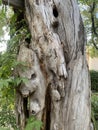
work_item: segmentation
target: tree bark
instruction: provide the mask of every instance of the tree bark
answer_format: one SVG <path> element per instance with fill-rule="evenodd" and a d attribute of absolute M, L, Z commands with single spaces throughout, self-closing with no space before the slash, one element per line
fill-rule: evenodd
<path fill-rule="evenodd" d="M 86 41 L 84 27 L 77 4 L 75 0 L 25 0 L 25 12 L 29 27 L 32 38 L 31 37 L 31 42 L 29 48 L 27 47 L 25 42 L 21 44 L 20 49 L 17 60 L 21 62 L 26 62 L 27 69 L 23 72 L 19 67 L 18 72 L 20 77 L 24 77 L 28 78 L 29 82 L 25 83 L 21 83 L 21 84 L 16 91 L 17 95 L 16 104 L 17 120 L 18 126 L 19 124 L 21 130 L 24 130 L 26 123 L 26 119 L 32 115 L 34 115 L 43 122 L 44 126 L 43 125 L 43 130 L 90 130 L 90 83 L 87 63 L 86 59 L 85 46 Z"/>

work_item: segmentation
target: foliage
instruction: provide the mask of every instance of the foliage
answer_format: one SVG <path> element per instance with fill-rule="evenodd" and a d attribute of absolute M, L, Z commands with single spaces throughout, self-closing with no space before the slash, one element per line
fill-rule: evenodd
<path fill-rule="evenodd" d="M 8 32 L 9 28 L 10 20 L 11 16 L 12 18 L 13 12 L 12 8 L 9 8 L 9 6 L 6 6 L 2 4 L 2 0 L 0 0 L 0 39 L 1 43 L 3 40 L 5 43 L 6 39 L 4 39 L 4 35 Z"/>
<path fill-rule="evenodd" d="M 98 120 L 98 93 L 94 94 L 92 94 L 91 105 L 92 103 L 92 109 L 94 112 L 95 119 Z"/>
<path fill-rule="evenodd" d="M 98 93 L 92 93 L 91 104 L 92 108 L 92 112 L 91 115 L 92 119 L 95 129 L 96 130 L 98 129 Z"/>
<path fill-rule="evenodd" d="M 94 58 L 92 57 L 98 57 L 98 50 L 93 46 L 87 46 L 87 52 L 90 56 L 90 57 Z"/>
<path fill-rule="evenodd" d="M 94 114 L 94 110 L 92 108 L 91 110 L 91 120 L 93 124 L 94 128 L 94 130 L 97 130 L 96 122 Z"/>
<path fill-rule="evenodd" d="M 3 36 L 4 34 L 3 26 L 4 27 L 6 24 L 7 26 L 6 18 L 6 14 L 4 9 L 1 9 L 5 7 L 2 5 L 2 6 L 4 7 L 0 8 L 0 36 Z"/>
<path fill-rule="evenodd" d="M 6 106 L 2 106 L 2 110 L 0 110 L 0 126 L 4 127 L 8 127 L 8 123 L 9 125 L 9 127 L 13 128 L 17 128 L 15 121 L 15 115 L 13 111 L 9 109 L 8 110 Z M 1 129 L 0 128 L 0 130 L 1 130 Z"/>
<path fill-rule="evenodd" d="M 0 130 L 9 130 L 11 129 L 7 128 L 0 127 Z"/>
<path fill-rule="evenodd" d="M 3 28 L 4 26 L 8 28 L 6 29 L 10 28 L 10 34 L 9 32 L 10 38 L 9 42 L 8 40 L 7 43 L 7 48 L 6 52 L 2 53 L 0 53 L 0 126 L 0 130 L 8 130 L 5 128 L 1 128 L 1 127 L 5 127 L 10 126 L 8 127 L 14 128 L 14 130 L 18 129 L 17 128 L 15 118 L 14 108 L 15 92 L 15 87 L 17 87 L 21 82 L 25 82 L 24 83 L 28 81 L 26 78 L 22 77 L 21 78 L 16 74 L 15 70 L 18 66 L 24 70 L 26 68 L 26 64 L 25 63 L 21 63 L 16 61 L 18 50 L 19 52 L 19 42 L 21 45 L 21 41 L 25 39 L 26 38 L 30 38 L 30 33 L 29 35 L 28 29 L 24 20 L 24 19 L 19 20 L 21 21 L 17 21 L 18 18 L 21 13 L 21 11 L 18 11 L 18 12 L 14 14 L 14 11 L 8 7 L 1 5 L 0 12 L 0 31 L 4 29 Z M 0 34 L 0 38 L 4 36 L 4 34 L 2 31 Z M 10 10 L 8 13 L 7 10 Z M 5 21 L 5 22 L 3 21 L 4 19 Z M 4 42 L 0 43 L 3 44 L 3 43 Z M 0 40 L 2 40 L 1 38 Z M 8 15 L 9 14 L 11 15 Z"/>
<path fill-rule="evenodd" d="M 91 88 L 93 91 L 97 91 L 98 93 L 98 72 L 94 71 L 90 71 L 91 81 Z"/>
<path fill-rule="evenodd" d="M 40 130 L 42 126 L 42 122 L 39 120 L 38 120 L 33 116 L 32 116 L 28 119 L 27 124 L 25 130 L 34 130 L 32 129 L 36 130 L 34 129 L 39 130 Z"/>
<path fill-rule="evenodd" d="M 96 122 L 96 130 L 98 130 L 98 122 Z"/>

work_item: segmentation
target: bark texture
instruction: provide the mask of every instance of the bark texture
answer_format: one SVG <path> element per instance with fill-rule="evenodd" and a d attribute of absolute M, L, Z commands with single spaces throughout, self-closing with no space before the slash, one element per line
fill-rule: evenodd
<path fill-rule="evenodd" d="M 32 115 L 34 115 L 39 119 L 43 121 L 44 125 L 43 130 L 90 130 L 90 89 L 88 69 L 86 60 L 85 49 L 85 42 L 86 42 L 83 24 L 77 4 L 75 0 L 25 0 L 25 12 L 29 27 L 32 38 L 31 37 L 31 42 L 28 49 L 25 42 L 21 44 L 19 54 L 17 60 L 21 62 L 26 62 L 27 67 L 25 71 L 19 69 L 18 72 L 20 77 L 24 77 L 28 78 L 29 82 L 20 85 L 17 91 L 16 109 L 17 113 L 17 122 L 22 130 L 24 129 L 26 123 L 26 119 Z"/>

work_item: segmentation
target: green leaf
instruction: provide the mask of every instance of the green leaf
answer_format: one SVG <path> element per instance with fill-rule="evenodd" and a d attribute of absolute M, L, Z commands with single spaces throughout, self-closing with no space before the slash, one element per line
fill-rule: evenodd
<path fill-rule="evenodd" d="M 25 130 L 34 130 L 32 129 L 40 130 L 42 126 L 42 122 L 41 121 L 36 119 L 36 118 L 32 116 L 28 119 L 27 124 Z"/>
<path fill-rule="evenodd" d="M 34 126 L 35 129 L 36 127 L 36 130 L 40 130 L 40 129 L 42 126 L 42 122 L 38 120 L 37 120 L 33 122 Z"/>
<path fill-rule="evenodd" d="M 8 84 L 7 80 L 4 80 L 4 86 L 7 87 L 8 87 L 9 84 Z"/>
<path fill-rule="evenodd" d="M 17 87 L 21 82 L 21 79 L 20 78 L 16 78 L 15 81 Z"/>
<path fill-rule="evenodd" d="M 0 89 L 2 89 L 4 85 L 3 81 L 1 79 L 0 81 Z"/>
<path fill-rule="evenodd" d="M 23 77 L 22 79 L 21 77 L 21 79 L 23 83 L 27 83 L 28 81 L 28 79 Z"/>

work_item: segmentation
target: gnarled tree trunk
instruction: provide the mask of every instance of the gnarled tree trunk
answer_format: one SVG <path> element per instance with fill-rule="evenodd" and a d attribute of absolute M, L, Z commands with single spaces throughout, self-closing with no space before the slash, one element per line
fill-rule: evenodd
<path fill-rule="evenodd" d="M 24 130 L 26 123 L 26 119 L 32 115 L 34 115 L 39 119 L 43 121 L 44 125 L 43 130 L 90 130 L 90 89 L 88 69 L 86 60 L 85 47 L 85 41 L 86 43 L 84 29 L 82 21 L 76 1 L 77 0 L 25 0 L 25 11 L 26 17 L 32 38 L 29 47 L 27 47 L 25 42 L 20 46 L 20 50 L 18 56 L 18 61 L 22 61 L 27 63 L 27 67 L 25 71 L 19 70 L 19 76 L 28 78 L 29 82 L 20 85 L 17 91 L 16 109 L 17 113 L 17 122 L 19 125 L 21 130 Z"/>

